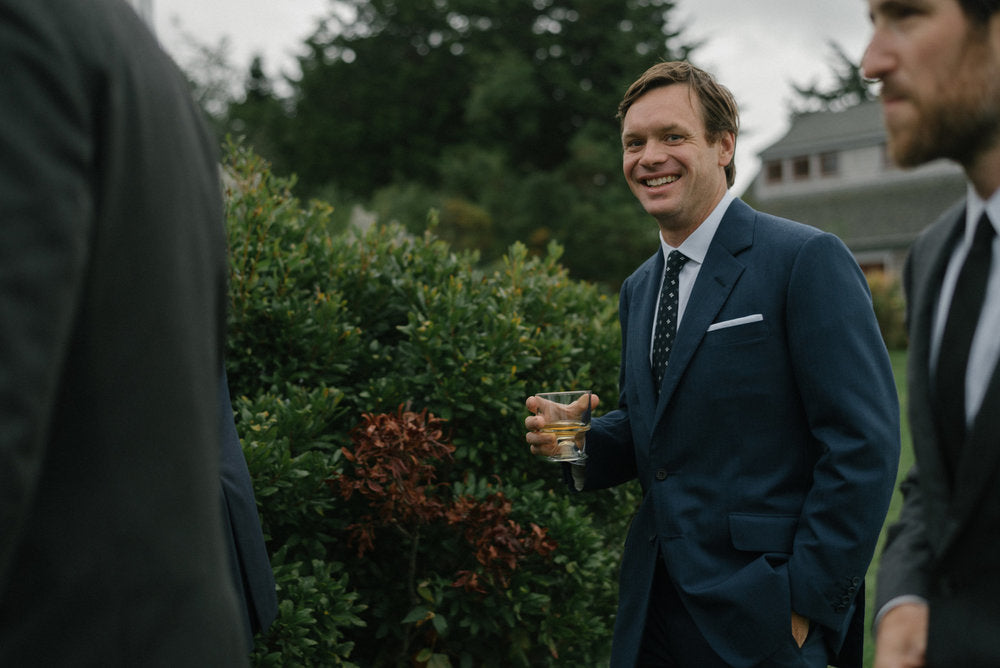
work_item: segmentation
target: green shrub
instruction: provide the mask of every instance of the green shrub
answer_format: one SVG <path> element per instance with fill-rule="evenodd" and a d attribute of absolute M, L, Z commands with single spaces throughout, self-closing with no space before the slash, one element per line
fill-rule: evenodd
<path fill-rule="evenodd" d="M 869 286 L 872 294 L 873 306 L 883 338 L 888 348 L 892 350 L 900 350 L 907 348 L 908 340 L 905 323 L 905 302 L 899 278 L 895 275 L 884 272 L 870 272 L 867 276 Z"/>
<path fill-rule="evenodd" d="M 348 576 L 340 572 L 344 569 L 342 564 L 315 559 L 307 563 L 286 561 L 286 546 L 273 555 L 275 578 L 280 601 L 277 618 L 259 640 L 253 657 L 255 665 L 282 668 L 289 666 L 357 666 L 350 659 L 355 644 L 346 638 L 351 629 L 365 624 L 357 615 L 365 607 L 356 602 L 360 595 L 348 588 Z"/>
<path fill-rule="evenodd" d="M 352 463 L 330 481 L 345 501 L 344 512 L 354 520 L 348 546 L 358 557 L 352 561 L 352 575 L 363 600 L 371 601 L 369 624 L 374 632 L 357 639 L 357 652 L 372 666 L 402 665 L 412 656 L 471 666 L 532 666 L 568 660 L 586 666 L 607 652 L 607 634 L 614 605 L 613 571 L 616 561 L 604 548 L 587 515 L 564 495 L 542 494 L 539 481 L 518 489 L 467 476 L 463 482 L 447 483 L 437 477 L 454 448 L 442 441 L 441 422 L 432 417 L 401 411 L 396 415 L 368 416 L 345 455 Z M 506 494 L 517 495 L 519 512 Z M 350 552 L 340 556 L 351 561 Z"/>
<path fill-rule="evenodd" d="M 601 396 L 604 408 L 615 406 L 620 339 L 615 298 L 592 285 L 571 280 L 559 262 L 561 249 L 552 243 L 543 257 L 533 257 L 518 243 L 494 267 L 482 268 L 472 252 L 458 252 L 429 234 L 414 236 L 399 225 L 374 225 L 364 231 L 335 232 L 331 207 L 318 201 L 303 207 L 291 194 L 292 181 L 274 176 L 264 162 L 241 146 L 229 146 L 227 212 L 231 259 L 231 296 L 227 366 L 241 435 L 279 585 L 280 615 L 274 627 L 258 640 L 258 664 L 394 666 L 401 656 L 430 665 L 594 665 L 606 662 L 614 613 L 616 572 L 623 536 L 636 499 L 635 487 L 571 498 L 565 491 L 559 468 L 531 456 L 523 437 L 524 397 L 536 391 L 589 387 Z M 379 522 L 372 510 L 382 501 L 356 496 L 346 500 L 330 482 L 353 472 L 354 431 L 368 416 L 399 414 L 399 407 L 443 418 L 441 439 L 454 449 L 432 465 L 447 512 L 422 524 L 416 550 L 398 529 Z M 487 526 L 496 545 L 538 546 L 545 536 L 556 546 L 551 553 L 514 550 L 516 568 L 492 572 L 482 542 L 470 541 L 461 529 Z M 356 539 L 360 521 L 373 534 L 373 547 L 359 557 Z M 458 520 L 446 513 L 466 509 Z"/>

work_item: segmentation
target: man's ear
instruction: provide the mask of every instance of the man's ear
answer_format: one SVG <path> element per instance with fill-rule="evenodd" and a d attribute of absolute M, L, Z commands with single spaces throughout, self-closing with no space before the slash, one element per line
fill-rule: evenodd
<path fill-rule="evenodd" d="M 736 138 L 732 132 L 723 132 L 717 142 L 720 147 L 719 160 L 719 166 L 724 167 L 728 166 L 734 158 Z"/>

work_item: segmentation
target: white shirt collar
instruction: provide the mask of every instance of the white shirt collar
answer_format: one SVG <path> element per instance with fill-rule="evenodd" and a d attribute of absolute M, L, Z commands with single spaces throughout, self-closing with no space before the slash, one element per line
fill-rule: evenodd
<path fill-rule="evenodd" d="M 984 211 L 988 214 L 991 223 L 998 237 L 1000 237 L 1000 189 L 994 192 L 988 200 L 983 200 L 973 186 L 969 183 L 967 196 L 965 238 L 965 244 L 971 244 L 979 219 Z"/>
<path fill-rule="evenodd" d="M 659 234 L 664 261 L 672 250 L 680 250 L 691 261 L 701 265 L 704 261 L 710 245 L 725 213 L 736 196 L 728 189 L 727 189 L 717 205 L 705 220 L 676 249 L 667 244 Z"/>

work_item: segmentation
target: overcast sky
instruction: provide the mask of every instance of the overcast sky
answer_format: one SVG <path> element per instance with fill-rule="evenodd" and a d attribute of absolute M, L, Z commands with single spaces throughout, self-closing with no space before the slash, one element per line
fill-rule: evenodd
<path fill-rule="evenodd" d="M 703 41 L 703 46 L 692 56 L 696 64 L 713 72 L 735 95 L 740 106 L 742 130 L 738 144 L 736 193 L 742 192 L 759 168 L 756 154 L 782 136 L 788 127 L 788 105 L 795 97 L 790 84 L 827 83 L 833 55 L 828 43 L 833 40 L 855 61 L 859 60 L 870 32 L 865 0 L 679 0 L 673 17 L 684 27 L 683 41 Z M 181 34 L 190 34 L 201 42 L 214 45 L 224 36 L 229 40 L 231 61 L 243 71 L 254 53 L 262 53 L 269 74 L 294 73 L 294 57 L 305 37 L 313 32 L 318 18 L 328 12 L 328 0 L 152 0 L 154 25 L 165 46 L 183 65 L 188 57 Z"/>

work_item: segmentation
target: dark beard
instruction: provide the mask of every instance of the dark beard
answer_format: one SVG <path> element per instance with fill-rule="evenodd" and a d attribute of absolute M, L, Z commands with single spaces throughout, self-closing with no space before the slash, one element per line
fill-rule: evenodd
<path fill-rule="evenodd" d="M 987 43 L 988 35 L 984 30 L 971 28 L 961 61 L 967 65 L 956 72 L 956 78 L 952 83 L 953 94 L 945 98 L 938 98 L 917 117 L 918 126 L 907 143 L 890 146 L 893 158 L 901 167 L 914 167 L 939 158 L 951 159 L 966 168 L 975 164 L 979 157 L 1000 145 L 1000 87 L 996 65 L 988 59 Z"/>
<path fill-rule="evenodd" d="M 902 167 L 914 167 L 939 158 L 951 159 L 964 166 L 972 165 L 980 155 L 1000 143 L 1000 107 L 990 105 L 979 99 L 974 110 L 968 106 L 939 106 L 931 118 L 922 118 L 922 125 L 907 144 L 891 146 L 893 159 Z"/>

